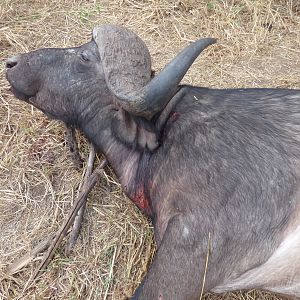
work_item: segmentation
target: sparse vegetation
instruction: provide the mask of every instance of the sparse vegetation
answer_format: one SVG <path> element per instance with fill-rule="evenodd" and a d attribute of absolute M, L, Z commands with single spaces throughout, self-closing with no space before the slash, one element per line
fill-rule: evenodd
<path fill-rule="evenodd" d="M 298 0 L 155 0 L 79 1 L 61 0 L 44 2 L 35 0 L 1 0 L 0 9 L 0 129 L 0 299 L 123 299 L 132 294 L 145 273 L 155 250 L 151 225 L 124 195 L 112 172 L 108 170 L 90 196 L 83 229 L 74 252 L 70 257 L 66 257 L 62 248 L 55 256 L 49 267 L 41 276 L 34 287 L 24 291 L 23 288 L 35 269 L 35 262 L 13 277 L 6 277 L 5 270 L 7 264 L 28 251 L 46 236 L 56 231 L 70 208 L 82 175 L 72 165 L 64 140 L 64 127 L 56 121 L 50 121 L 40 112 L 17 100 L 10 94 L 5 77 L 4 62 L 6 58 L 17 53 L 44 47 L 64 47 L 78 45 L 89 40 L 92 27 L 97 24 L 108 23 L 121 24 L 135 31 L 147 43 L 153 58 L 154 69 L 158 71 L 187 43 L 200 37 L 218 37 L 218 44 L 205 51 L 185 77 L 185 82 L 203 86 L 216 87 L 277 87 L 300 88 L 300 5 Z M 225 295 L 207 294 L 204 299 L 233 299 L 242 300 L 263 299 L 283 299 L 278 296 L 259 291 L 229 293 Z M 85 138 L 80 136 L 80 148 L 84 157 L 89 155 Z"/>

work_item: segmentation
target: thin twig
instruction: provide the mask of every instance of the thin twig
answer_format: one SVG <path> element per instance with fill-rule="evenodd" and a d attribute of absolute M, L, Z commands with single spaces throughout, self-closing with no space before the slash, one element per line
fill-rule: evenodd
<path fill-rule="evenodd" d="M 76 217 L 75 218 L 69 240 L 69 242 L 66 247 L 66 252 L 69 256 L 70 253 L 73 249 L 77 240 L 80 231 L 84 213 L 86 205 L 88 195 L 87 195 Z M 87 186 L 87 182 L 92 173 L 93 169 L 93 167 L 96 155 L 94 146 L 91 143 L 90 147 L 90 151 L 88 160 L 85 174 L 82 187 L 85 190 Z"/>
<path fill-rule="evenodd" d="M 96 168 L 88 179 L 86 186 L 79 195 L 75 202 L 71 211 L 58 231 L 52 243 L 45 254 L 42 261 L 36 271 L 27 283 L 25 289 L 26 290 L 30 286 L 40 273 L 44 269 L 47 267 L 53 256 L 55 251 L 60 244 L 63 238 L 67 233 L 68 230 L 72 224 L 80 208 L 85 201 L 87 196 L 96 183 L 99 177 L 102 172 L 104 167 L 108 162 L 105 160 Z"/>
<path fill-rule="evenodd" d="M 208 263 L 211 250 L 211 235 L 209 231 L 208 236 L 208 246 L 206 258 L 204 274 L 203 276 L 202 287 L 200 296 L 200 300 L 201 300 L 203 296 L 205 283 L 206 279 L 206 276 L 208 267 Z"/>
<path fill-rule="evenodd" d="M 78 147 L 78 143 L 76 138 L 75 127 L 71 125 L 70 126 L 66 126 L 66 131 L 65 135 L 66 143 L 67 144 L 69 148 L 71 153 L 71 157 L 74 165 L 77 169 L 81 169 L 83 164 L 83 161 L 80 155 Z"/>
<path fill-rule="evenodd" d="M 54 233 L 47 238 L 42 241 L 33 249 L 20 258 L 19 258 L 15 260 L 7 267 L 6 272 L 7 275 L 12 275 L 17 273 L 23 268 L 29 264 L 29 263 L 35 259 L 38 254 L 46 250 L 51 244 L 55 235 Z"/>
<path fill-rule="evenodd" d="M 113 272 L 115 261 L 117 249 L 117 246 L 115 246 L 114 249 L 114 251 L 111 264 L 109 273 L 108 278 L 107 287 L 105 291 L 105 296 L 104 294 L 103 300 L 106 300 L 107 298 L 108 292 L 110 287 L 110 283 L 112 279 L 113 275 Z"/>

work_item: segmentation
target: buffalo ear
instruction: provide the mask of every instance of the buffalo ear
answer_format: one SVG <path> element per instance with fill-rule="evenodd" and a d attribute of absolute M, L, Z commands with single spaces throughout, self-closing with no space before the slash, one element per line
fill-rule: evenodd
<path fill-rule="evenodd" d="M 98 47 L 107 85 L 111 92 L 118 98 L 118 95 L 127 94 L 139 90 L 147 84 L 151 79 L 151 57 L 148 49 L 144 42 L 133 32 L 123 27 L 108 24 L 95 27 L 93 31 L 93 38 Z"/>

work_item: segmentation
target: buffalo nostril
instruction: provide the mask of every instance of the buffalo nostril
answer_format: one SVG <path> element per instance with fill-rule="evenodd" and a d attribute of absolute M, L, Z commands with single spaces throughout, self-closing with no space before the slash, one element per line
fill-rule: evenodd
<path fill-rule="evenodd" d="M 8 68 L 8 69 L 12 68 L 17 65 L 19 57 L 18 56 L 15 56 L 8 58 L 6 62 L 6 68 Z"/>

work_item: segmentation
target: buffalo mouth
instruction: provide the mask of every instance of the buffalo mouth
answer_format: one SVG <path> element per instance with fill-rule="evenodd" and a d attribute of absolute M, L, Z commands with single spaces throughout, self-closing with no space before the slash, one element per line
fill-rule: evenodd
<path fill-rule="evenodd" d="M 11 79 L 7 71 L 6 76 L 6 77 L 10 85 L 10 87 L 9 89 L 17 99 L 24 101 L 28 103 L 32 104 L 32 100 L 34 99 L 36 95 L 33 94 L 29 95 L 23 92 L 18 88 L 16 86 L 15 81 Z"/>
<path fill-rule="evenodd" d="M 23 93 L 11 85 L 10 90 L 17 99 L 24 101 L 28 103 L 30 103 L 30 99 L 35 97 L 33 96 L 29 96 Z"/>
<path fill-rule="evenodd" d="M 52 119 L 56 119 L 56 116 L 52 114 L 44 109 L 37 105 L 36 101 L 37 97 L 37 95 L 38 94 L 29 96 L 16 89 L 10 82 L 11 86 L 9 90 L 10 90 L 16 98 L 31 105 L 40 110 L 49 118 Z"/>

